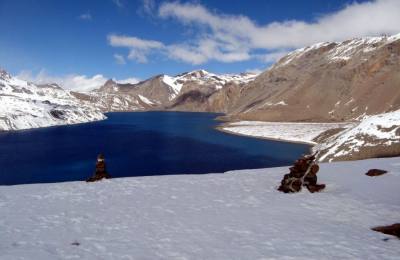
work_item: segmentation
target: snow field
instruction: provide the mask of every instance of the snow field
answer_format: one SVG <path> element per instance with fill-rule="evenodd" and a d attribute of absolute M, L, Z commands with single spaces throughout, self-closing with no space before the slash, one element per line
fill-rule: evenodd
<path fill-rule="evenodd" d="M 283 175 L 288 172 L 287 167 L 266 169 L 234 171 L 223 174 L 162 176 L 114 179 L 89 184 L 82 182 L 4 186 L 0 186 L 0 259 L 7 259 L 232 259 L 399 259 L 400 252 L 399 239 L 372 231 L 371 227 L 399 222 L 400 216 L 400 201 L 398 190 L 400 183 L 400 158 L 394 158 L 324 164 L 320 164 L 319 181 L 328 185 L 324 192 L 313 194 L 303 191 L 297 194 L 285 194 L 275 191 Z M 390 171 L 385 176 L 371 177 L 363 175 L 369 168 L 380 168 Z"/>

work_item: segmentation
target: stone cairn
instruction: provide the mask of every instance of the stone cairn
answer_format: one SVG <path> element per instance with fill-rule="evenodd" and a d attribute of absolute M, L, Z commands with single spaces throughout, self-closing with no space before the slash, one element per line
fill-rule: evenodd
<path fill-rule="evenodd" d="M 103 154 L 99 154 L 97 158 L 96 167 L 96 168 L 95 172 L 93 176 L 86 180 L 88 182 L 92 182 L 101 180 L 105 178 L 106 179 L 111 178 L 111 176 L 107 173 L 105 159 Z"/>
<path fill-rule="evenodd" d="M 316 154 L 312 155 L 306 155 L 295 161 L 294 166 L 289 168 L 291 173 L 284 175 L 284 177 L 278 190 L 287 193 L 293 193 L 301 191 L 302 187 L 305 186 L 311 193 L 320 191 L 325 188 L 325 184 L 317 184 L 317 172 L 319 171 L 319 167 L 316 161 Z"/>

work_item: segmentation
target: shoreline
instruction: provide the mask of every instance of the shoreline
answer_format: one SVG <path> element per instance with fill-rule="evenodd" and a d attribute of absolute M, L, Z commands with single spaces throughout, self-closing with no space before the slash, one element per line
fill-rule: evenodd
<path fill-rule="evenodd" d="M 223 123 L 223 124 L 216 126 L 214 129 L 228 134 L 246 137 L 259 139 L 271 141 L 276 141 L 288 143 L 297 144 L 302 144 L 310 146 L 310 149 L 316 145 L 319 143 L 313 142 L 308 142 L 304 141 L 304 142 L 287 139 L 282 139 L 270 137 L 257 136 L 253 135 L 244 134 L 224 129 L 224 127 L 229 127 L 229 123 Z"/>
<path fill-rule="evenodd" d="M 266 140 L 275 141 L 298 144 L 304 144 L 310 146 L 310 151 L 315 146 L 321 144 L 312 140 L 316 138 L 323 133 L 332 129 L 339 128 L 351 125 L 353 122 L 343 122 L 339 123 L 325 122 L 277 122 L 255 121 L 225 120 L 215 127 L 216 130 L 229 134 L 255 138 Z M 298 133 L 299 127 L 304 128 L 308 126 L 313 128 L 303 133 Z M 252 132 L 245 133 L 246 129 L 254 131 L 258 129 L 260 134 L 255 134 Z M 283 127 L 280 131 L 285 131 L 287 135 L 280 135 L 279 129 Z M 312 129 L 317 129 L 316 132 L 312 133 Z M 233 130 L 237 127 L 238 131 Z M 326 127 L 330 125 L 333 127 Z M 319 125 L 320 129 L 317 128 Z"/>
<path fill-rule="evenodd" d="M 59 124 L 55 124 L 43 126 L 31 127 L 29 128 L 13 129 L 6 130 L 0 129 L 0 134 L 3 133 L 11 133 L 27 131 L 42 129 L 59 127 L 70 126 L 74 126 L 82 124 L 86 124 L 98 122 L 107 120 L 108 118 L 105 113 L 102 114 L 106 117 L 102 119 L 91 120 L 93 121 L 79 122 L 73 123 Z"/>

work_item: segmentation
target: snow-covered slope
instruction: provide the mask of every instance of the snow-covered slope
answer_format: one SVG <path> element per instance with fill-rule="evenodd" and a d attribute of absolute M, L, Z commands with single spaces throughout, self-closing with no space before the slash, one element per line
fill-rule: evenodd
<path fill-rule="evenodd" d="M 307 143 L 314 145 L 312 149 L 319 152 L 319 161 L 326 161 L 353 160 L 387 156 L 395 156 L 400 155 L 400 110 L 372 116 L 367 116 L 359 122 L 337 123 L 304 123 L 243 121 L 226 124 L 221 127 L 222 131 L 238 134 L 264 138 L 281 140 L 286 141 Z"/>
<path fill-rule="evenodd" d="M 400 239 L 372 231 L 371 227 L 399 222 L 400 216 L 400 205 L 398 189 L 400 182 L 400 158 L 394 158 L 325 164 L 321 164 L 319 182 L 327 184 L 326 191 L 311 194 L 306 191 L 296 194 L 284 194 L 275 190 L 283 175 L 289 171 L 287 167 L 281 168 L 235 171 L 224 174 L 164 176 L 113 179 L 91 184 L 81 182 L 4 186 L 0 186 L 0 259 L 216 259 L 400 259 Z M 363 174 L 371 168 L 379 168 L 389 171 L 385 176 L 369 177 Z"/>
<path fill-rule="evenodd" d="M 351 159 L 353 160 L 362 157 L 386 156 L 400 154 L 400 110 L 391 112 L 367 117 L 354 127 L 349 128 L 330 137 L 325 140 L 320 144 L 314 147 L 315 150 L 321 151 L 320 160 L 324 160 Z"/>
<path fill-rule="evenodd" d="M 221 89 L 229 83 L 242 84 L 247 83 L 255 79 L 258 74 L 253 73 L 231 74 L 216 74 L 208 72 L 204 70 L 197 70 L 178 75 L 173 77 L 166 75 L 163 76 L 163 81 L 172 88 L 175 92 L 176 96 L 181 92 L 182 88 L 185 84 L 189 84 L 204 85 L 210 86 L 217 90 Z"/>
<path fill-rule="evenodd" d="M 15 130 L 69 124 L 74 124 L 104 119 L 105 117 L 99 110 L 90 105 L 85 105 L 66 91 L 54 84 L 42 85 L 36 85 L 13 77 L 3 70 L 0 70 L 0 130 Z"/>
<path fill-rule="evenodd" d="M 347 128 L 353 125 L 352 123 L 308 123 L 286 122 L 270 122 L 248 121 L 240 121 L 227 124 L 222 126 L 222 130 L 232 133 L 251 136 L 284 141 L 304 143 L 315 145 L 316 143 L 314 140 L 317 136 L 331 129 L 343 128 Z"/>
<path fill-rule="evenodd" d="M 180 84 L 188 82 L 195 82 L 201 85 L 209 84 L 210 85 L 214 85 L 216 89 L 222 88 L 226 83 L 233 82 L 237 84 L 247 83 L 253 80 L 258 74 L 253 73 L 231 74 L 216 74 L 203 70 L 190 71 L 192 72 L 185 73 L 172 77 L 172 81 Z"/>

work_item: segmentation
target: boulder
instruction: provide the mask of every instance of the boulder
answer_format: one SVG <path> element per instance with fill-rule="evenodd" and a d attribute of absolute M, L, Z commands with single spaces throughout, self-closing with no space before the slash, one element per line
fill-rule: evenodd
<path fill-rule="evenodd" d="M 372 230 L 383 233 L 389 235 L 398 236 L 396 237 L 400 238 L 400 223 L 395 223 L 395 224 L 387 226 L 380 226 L 372 228 Z"/>
<path fill-rule="evenodd" d="M 379 176 L 387 173 L 387 171 L 379 169 L 370 169 L 366 174 L 366 175 L 371 177 L 375 176 Z"/>

